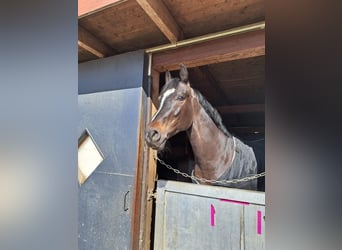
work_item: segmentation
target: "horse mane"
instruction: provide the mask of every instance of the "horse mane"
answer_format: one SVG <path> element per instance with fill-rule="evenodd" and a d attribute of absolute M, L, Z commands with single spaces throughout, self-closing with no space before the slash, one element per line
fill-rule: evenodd
<path fill-rule="evenodd" d="M 228 131 L 224 125 L 222 121 L 222 118 L 218 112 L 207 100 L 198 90 L 194 89 L 193 89 L 198 98 L 199 102 L 209 116 L 213 121 L 215 124 L 226 136 L 231 137 L 231 135 Z"/>
<path fill-rule="evenodd" d="M 222 121 L 222 118 L 218 112 L 207 100 L 199 91 L 193 88 L 194 91 L 198 98 L 200 104 L 204 109 L 209 116 L 213 121 L 215 124 L 226 136 L 231 137 L 232 135 L 228 131 Z M 172 88 L 177 88 L 178 85 L 180 80 L 179 78 L 172 78 L 169 82 L 164 85 L 160 93 L 164 93 L 167 89 Z"/>

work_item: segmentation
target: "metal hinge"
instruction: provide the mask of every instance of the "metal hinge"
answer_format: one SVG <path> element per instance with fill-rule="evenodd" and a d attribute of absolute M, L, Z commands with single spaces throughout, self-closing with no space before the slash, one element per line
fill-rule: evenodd
<path fill-rule="evenodd" d="M 148 190 L 147 196 L 147 200 L 150 201 L 153 199 L 156 199 L 157 197 L 157 193 L 152 191 L 153 190 Z"/>

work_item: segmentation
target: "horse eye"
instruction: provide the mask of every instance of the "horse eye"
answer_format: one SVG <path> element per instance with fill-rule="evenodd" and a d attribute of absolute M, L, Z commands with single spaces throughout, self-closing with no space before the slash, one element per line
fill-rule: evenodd
<path fill-rule="evenodd" d="M 181 101 L 185 99 L 185 96 L 182 96 L 180 95 L 176 97 L 176 101 L 177 100 Z"/>

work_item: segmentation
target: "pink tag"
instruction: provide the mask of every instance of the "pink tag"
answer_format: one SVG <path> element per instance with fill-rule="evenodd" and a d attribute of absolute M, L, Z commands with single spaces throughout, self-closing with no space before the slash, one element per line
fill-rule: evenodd
<path fill-rule="evenodd" d="M 211 203 L 211 225 L 212 227 L 215 226 L 215 209 L 213 205 Z"/>
<path fill-rule="evenodd" d="M 262 232 L 262 213 L 259 209 L 257 212 L 257 234 L 259 234 L 259 236 Z"/>

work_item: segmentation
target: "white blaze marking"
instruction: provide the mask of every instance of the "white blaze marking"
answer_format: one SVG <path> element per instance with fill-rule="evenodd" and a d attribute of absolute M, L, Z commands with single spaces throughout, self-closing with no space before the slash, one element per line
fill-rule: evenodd
<path fill-rule="evenodd" d="M 168 90 L 163 94 L 162 98 L 161 103 L 159 108 L 152 118 L 151 122 L 152 121 L 156 118 L 156 117 L 163 107 L 165 101 L 168 96 L 172 94 L 175 90 L 175 88 L 173 88 Z"/>

